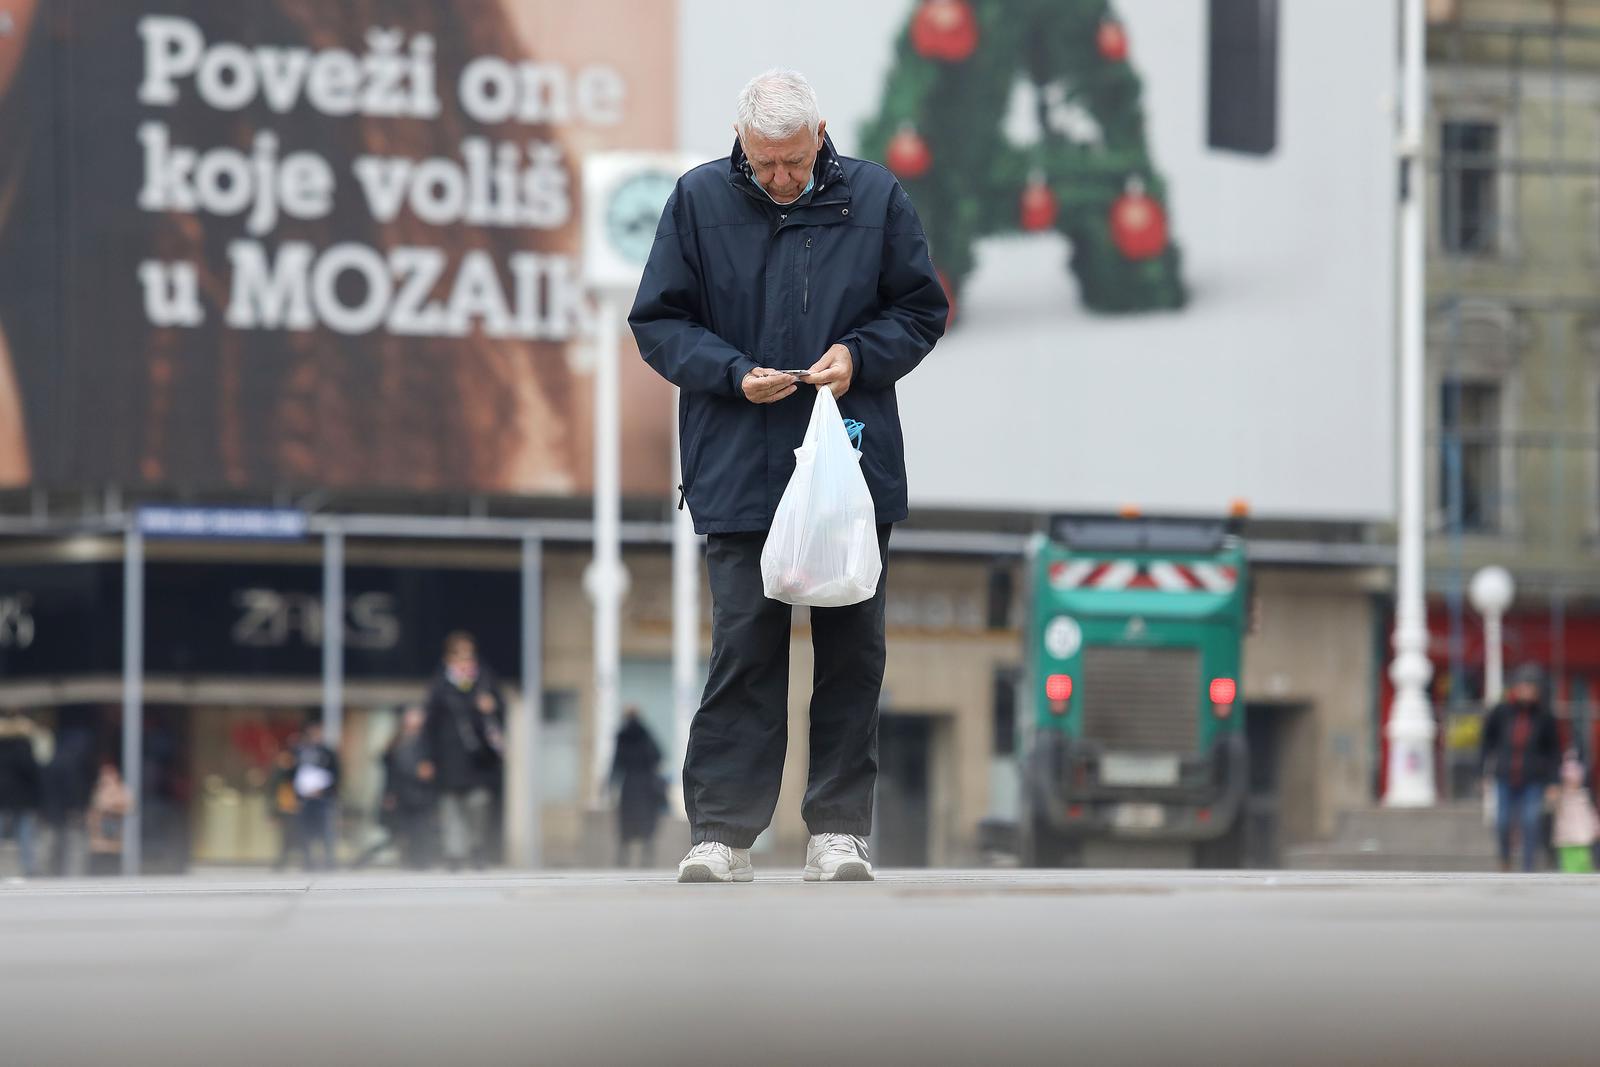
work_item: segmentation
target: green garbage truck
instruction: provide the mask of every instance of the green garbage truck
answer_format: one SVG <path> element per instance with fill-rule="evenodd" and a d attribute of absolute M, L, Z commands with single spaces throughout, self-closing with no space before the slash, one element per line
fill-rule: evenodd
<path fill-rule="evenodd" d="M 1022 802 L 1018 830 L 1021 860 L 1031 866 L 1111 865 L 1238 866 L 1242 857 L 1248 766 L 1241 687 L 1242 650 L 1250 613 L 1246 556 L 1239 521 L 1150 519 L 1133 516 L 1057 518 L 1029 544 L 1024 698 L 1019 704 Z"/>

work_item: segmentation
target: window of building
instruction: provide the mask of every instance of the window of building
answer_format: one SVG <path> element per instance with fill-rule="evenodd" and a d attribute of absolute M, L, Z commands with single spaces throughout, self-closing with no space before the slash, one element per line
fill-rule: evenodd
<path fill-rule="evenodd" d="M 1445 121 L 1441 130 L 1442 163 L 1440 207 L 1440 228 L 1444 249 L 1452 254 L 1492 255 L 1497 249 L 1498 203 L 1498 178 L 1496 168 L 1499 134 L 1497 123 L 1485 121 Z"/>
<path fill-rule="evenodd" d="M 1016 732 L 1017 691 L 1021 683 L 1021 673 L 1014 668 L 1002 667 L 994 671 L 992 683 L 993 727 L 992 744 L 994 756 L 1011 756 L 1015 754 L 1017 741 Z"/>
<path fill-rule="evenodd" d="M 1475 533 L 1487 533 L 1496 531 L 1501 498 L 1500 453 L 1501 387 L 1496 383 L 1446 379 L 1441 389 L 1440 503 L 1448 528 Z"/>

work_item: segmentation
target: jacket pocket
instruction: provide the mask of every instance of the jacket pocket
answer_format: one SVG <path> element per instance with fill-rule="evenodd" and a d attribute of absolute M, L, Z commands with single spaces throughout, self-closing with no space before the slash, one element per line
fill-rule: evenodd
<path fill-rule="evenodd" d="M 680 471 L 683 491 L 692 488 L 699 465 L 708 421 L 708 399 L 685 390 L 680 396 Z"/>

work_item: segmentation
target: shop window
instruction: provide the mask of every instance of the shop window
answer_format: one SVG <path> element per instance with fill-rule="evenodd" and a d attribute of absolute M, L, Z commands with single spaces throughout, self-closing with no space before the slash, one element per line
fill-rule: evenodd
<path fill-rule="evenodd" d="M 1448 379 L 1442 384 L 1440 400 L 1440 432 L 1439 503 L 1449 529 L 1470 533 L 1492 533 L 1497 530 L 1501 496 L 1501 422 L 1502 390 L 1497 383 Z"/>
<path fill-rule="evenodd" d="M 1005 630 L 1014 625 L 1015 579 L 1012 566 L 1008 562 L 992 564 L 988 577 L 986 624 L 989 630 Z"/>
<path fill-rule="evenodd" d="M 1492 255 L 1497 251 L 1498 205 L 1498 176 L 1496 163 L 1499 135 L 1497 123 L 1485 121 L 1445 121 L 1441 128 L 1442 159 L 1441 164 L 1440 229 L 1444 249 L 1450 253 L 1468 255 Z"/>
<path fill-rule="evenodd" d="M 994 672 L 992 686 L 993 722 L 993 756 L 1014 756 L 1016 749 L 1016 705 L 1020 678 L 1018 672 L 1011 668 L 999 668 Z"/>

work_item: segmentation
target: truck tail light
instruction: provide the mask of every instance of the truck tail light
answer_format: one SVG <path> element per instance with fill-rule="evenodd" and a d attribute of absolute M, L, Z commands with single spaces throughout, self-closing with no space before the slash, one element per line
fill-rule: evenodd
<path fill-rule="evenodd" d="M 1061 714 L 1066 711 L 1066 706 L 1072 694 L 1073 684 L 1071 676 L 1066 674 L 1052 674 L 1047 677 L 1045 687 L 1046 697 L 1050 701 L 1052 713 Z"/>
<path fill-rule="evenodd" d="M 1214 678 L 1210 683 L 1209 692 L 1215 716 L 1220 719 L 1227 719 L 1231 715 L 1237 694 L 1237 687 L 1233 678 Z"/>

